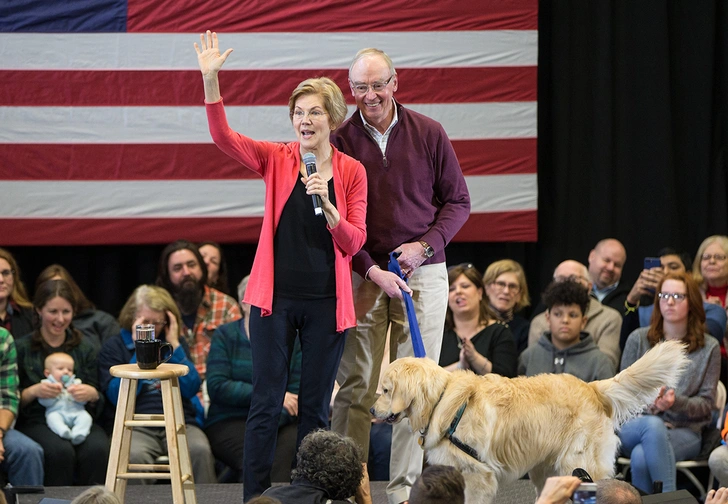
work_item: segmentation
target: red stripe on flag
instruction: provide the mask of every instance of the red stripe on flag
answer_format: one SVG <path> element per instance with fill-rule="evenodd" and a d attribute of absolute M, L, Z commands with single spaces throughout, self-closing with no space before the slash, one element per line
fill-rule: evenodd
<path fill-rule="evenodd" d="M 204 95 L 199 71 L 0 71 L 0 106 L 197 106 L 202 104 Z M 396 97 L 403 103 L 457 103 L 535 101 L 537 97 L 537 67 L 441 68 L 398 69 L 399 87 Z M 348 70 L 329 70 L 281 70 L 225 71 L 221 74 L 222 87 L 227 105 L 286 105 L 293 90 L 299 82 L 309 77 L 325 75 L 335 80 L 350 103 L 355 103 L 348 88 Z"/>
<path fill-rule="evenodd" d="M 244 242 L 257 243 L 263 218 L 189 218 L 141 219 L 3 219 L 3 246 L 27 245 L 28 246 L 53 244 L 60 245 L 152 244 L 168 243 L 183 237 L 194 242 L 212 240 L 224 243 Z"/>
<path fill-rule="evenodd" d="M 221 32 L 307 32 L 324 30 L 332 32 L 436 31 L 471 30 L 536 30 L 538 26 L 538 0 L 491 0 L 487 3 L 456 0 L 391 0 L 384 5 L 379 0 L 298 2 L 279 4 L 263 1 L 218 0 L 212 9 L 209 3 L 195 0 L 128 0 L 127 32 L 200 32 L 209 29 Z M 302 48 L 302 50 L 315 50 L 315 48 Z"/>
<path fill-rule="evenodd" d="M 167 180 L 256 179 L 257 175 L 223 153 L 214 144 L 0 144 L 0 180 Z M 452 142 L 465 175 L 483 175 L 536 173 L 536 139 L 499 140 L 472 140 Z"/>
<path fill-rule="evenodd" d="M 3 246 L 67 245 L 158 244 L 171 242 L 182 237 L 194 241 L 214 240 L 223 243 L 257 243 L 263 218 L 182 218 L 148 219 L 7 219 L 3 220 Z M 470 242 L 536 241 L 536 211 L 524 211 L 481 214 L 472 214 L 453 241 Z"/>
<path fill-rule="evenodd" d="M 471 214 L 467 222 L 454 237 L 453 241 L 460 242 L 537 242 L 537 210 L 500 212 L 486 213 L 477 213 Z"/>
<path fill-rule="evenodd" d="M 470 140 L 451 141 L 455 150 L 462 169 L 465 175 L 525 174 L 530 173 L 537 173 L 537 140 L 533 138 L 518 138 L 514 139 Z"/>

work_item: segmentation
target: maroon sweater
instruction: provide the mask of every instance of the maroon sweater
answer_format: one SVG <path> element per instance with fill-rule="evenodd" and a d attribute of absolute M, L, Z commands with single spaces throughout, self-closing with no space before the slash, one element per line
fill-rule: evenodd
<path fill-rule="evenodd" d="M 445 262 L 444 248 L 467 220 L 470 210 L 470 198 L 463 174 L 452 146 L 442 126 L 436 121 L 396 103 L 398 119 L 390 134 L 385 157 L 364 126 L 359 111 L 355 112 L 343 125 L 332 133 L 331 141 L 341 151 L 360 161 L 366 169 L 368 183 L 367 242 L 353 260 L 353 269 L 362 276 L 376 263 L 385 269 L 389 253 L 403 243 L 423 240 L 433 247 L 435 255 L 424 264 Z"/>

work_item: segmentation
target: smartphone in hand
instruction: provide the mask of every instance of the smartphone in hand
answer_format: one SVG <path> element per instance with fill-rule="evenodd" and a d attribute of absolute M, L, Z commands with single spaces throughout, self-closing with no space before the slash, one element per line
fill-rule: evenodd
<path fill-rule="evenodd" d="M 581 483 L 575 491 L 572 496 L 572 500 L 573 504 L 596 504 L 596 497 L 597 487 L 596 483 Z"/>
<path fill-rule="evenodd" d="M 645 257 L 644 262 L 644 269 L 661 268 L 662 266 L 661 262 L 659 257 Z"/>

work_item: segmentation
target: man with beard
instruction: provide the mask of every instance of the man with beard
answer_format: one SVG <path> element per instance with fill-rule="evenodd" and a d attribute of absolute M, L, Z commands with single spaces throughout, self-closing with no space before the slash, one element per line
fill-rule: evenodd
<path fill-rule="evenodd" d="M 182 315 L 190 350 L 191 357 L 200 376 L 204 380 L 206 372 L 206 362 L 209 351 L 211 338 L 214 331 L 219 325 L 241 319 L 242 315 L 236 301 L 231 297 L 217 290 L 207 286 L 207 270 L 203 259 L 195 244 L 185 240 L 179 240 L 168 245 L 161 254 L 156 284 L 168 290 L 173 297 Z"/>

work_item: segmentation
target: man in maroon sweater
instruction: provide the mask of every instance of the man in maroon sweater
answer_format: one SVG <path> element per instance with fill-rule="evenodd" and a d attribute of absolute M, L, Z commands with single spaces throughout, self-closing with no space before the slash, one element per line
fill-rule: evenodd
<path fill-rule="evenodd" d="M 349 70 L 350 87 L 359 109 L 332 135 L 332 141 L 337 148 L 362 162 L 367 171 L 368 185 L 367 243 L 353 259 L 354 278 L 353 282 L 357 327 L 350 330 L 337 378 L 341 387 L 334 404 L 332 426 L 337 432 L 354 438 L 363 449 L 363 462 L 367 461 L 371 417 L 369 411 L 374 402 L 387 334 L 391 328 L 390 349 L 397 358 L 414 355 L 401 290 L 413 293 L 414 303 L 427 356 L 439 361 L 448 293 L 448 284 L 444 249 L 469 216 L 470 200 L 466 183 L 452 146 L 443 128 L 438 122 L 404 107 L 392 97 L 398 86 L 397 75 L 391 60 L 383 51 L 365 48 L 357 54 Z M 393 427 L 388 498 L 391 504 L 407 501 L 411 487 L 421 470 L 423 453 L 405 420 Z M 399 263 L 408 280 L 409 285 L 387 269 L 386 265 L 390 251 L 400 252 Z M 371 502 L 366 481 L 356 500 L 361 503 Z"/>

